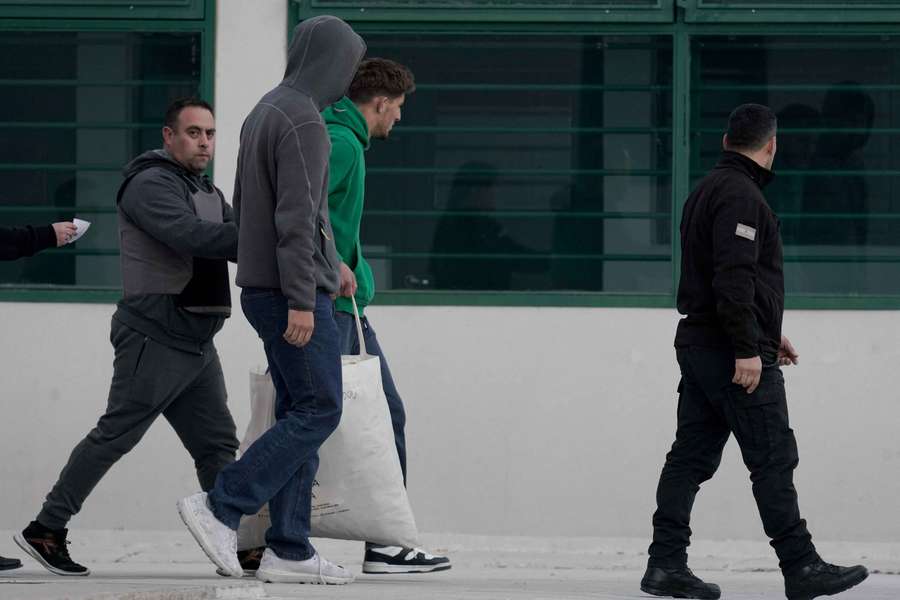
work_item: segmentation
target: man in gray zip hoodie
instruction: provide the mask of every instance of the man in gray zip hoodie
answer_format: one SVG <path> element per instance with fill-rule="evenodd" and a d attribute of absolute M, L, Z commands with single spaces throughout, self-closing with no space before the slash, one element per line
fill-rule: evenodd
<path fill-rule="evenodd" d="M 294 31 L 284 80 L 260 100 L 242 125 L 233 203 L 240 229 L 237 284 L 242 287 L 241 308 L 263 342 L 276 394 L 276 424 L 248 449 L 238 461 L 221 471 L 211 492 L 196 494 L 178 502 L 179 513 L 194 537 L 224 575 L 241 576 L 243 572 L 236 556 L 236 532 L 242 516 L 256 514 L 268 501 L 272 524 L 266 535 L 267 547 L 255 575 L 264 581 L 342 584 L 353 580 L 349 572 L 319 556 L 309 541 L 311 500 L 319 448 L 338 425 L 342 408 L 341 362 L 333 299 L 340 287 L 339 262 L 329 221 L 327 195 L 330 140 L 320 112 L 343 97 L 365 52 L 365 43 L 346 23 L 329 15 L 303 21 Z"/>
<path fill-rule="evenodd" d="M 89 570 L 70 559 L 66 545 L 67 524 L 112 465 L 135 446 L 160 414 L 169 421 L 195 462 L 201 488 L 211 488 L 220 469 L 233 461 L 238 447 L 234 422 L 228 408 L 224 377 L 213 339 L 231 312 L 227 259 L 236 257 L 238 233 L 231 207 L 203 173 L 214 153 L 216 125 L 210 105 L 201 100 L 188 98 L 176 101 L 168 108 L 163 129 L 164 148 L 144 153 L 126 165 L 117 199 L 123 296 L 112 319 L 110 338 L 116 352 L 107 408 L 94 429 L 76 446 L 35 520 L 14 540 L 21 548 L 51 572 L 60 575 L 89 575 Z"/>

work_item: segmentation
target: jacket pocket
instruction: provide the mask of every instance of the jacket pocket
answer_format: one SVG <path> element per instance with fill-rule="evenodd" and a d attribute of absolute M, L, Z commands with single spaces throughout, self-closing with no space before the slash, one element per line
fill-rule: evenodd
<path fill-rule="evenodd" d="M 732 429 L 746 457 L 747 453 L 766 453 L 778 444 L 785 432 L 789 431 L 785 391 L 781 372 L 777 369 L 771 369 L 772 373 L 767 373 L 768 369 L 763 372 L 763 378 L 755 391 L 749 395 L 743 387 L 732 383 L 726 389 L 729 405 L 726 410 L 730 415 Z"/>

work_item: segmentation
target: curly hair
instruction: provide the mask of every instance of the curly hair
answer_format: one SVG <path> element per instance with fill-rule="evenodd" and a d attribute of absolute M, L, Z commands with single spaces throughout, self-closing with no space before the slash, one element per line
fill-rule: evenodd
<path fill-rule="evenodd" d="M 395 98 L 412 93 L 415 89 L 415 83 L 413 74 L 407 67 L 389 59 L 378 58 L 362 60 L 346 95 L 355 103 L 363 104 L 368 102 L 377 96 L 386 96 L 390 98 Z"/>

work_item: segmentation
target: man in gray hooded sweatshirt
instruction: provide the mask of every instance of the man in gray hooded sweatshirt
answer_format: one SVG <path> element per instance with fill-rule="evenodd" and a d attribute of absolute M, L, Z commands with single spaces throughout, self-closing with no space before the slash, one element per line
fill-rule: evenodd
<path fill-rule="evenodd" d="M 123 296 L 112 318 L 110 338 L 116 352 L 106 413 L 73 451 L 35 520 L 15 538 L 16 544 L 51 572 L 60 575 L 88 576 L 88 569 L 72 560 L 67 552 L 67 525 L 108 470 L 138 443 L 160 414 L 168 420 L 194 460 L 201 489 L 211 488 L 220 469 L 233 461 L 238 447 L 234 422 L 229 412 L 223 372 L 213 340 L 231 311 L 227 260 L 236 257 L 238 233 L 231 208 L 204 174 L 215 148 L 215 122 L 210 104 L 196 98 L 187 98 L 174 101 L 167 111 L 163 131 L 164 148 L 142 154 L 126 165 L 117 199 Z"/>
<path fill-rule="evenodd" d="M 302 22 L 294 31 L 284 80 L 260 100 L 242 125 L 234 197 L 240 239 L 237 276 L 243 311 L 263 342 L 276 393 L 276 424 L 244 453 L 242 458 L 220 472 L 212 491 L 187 497 L 178 503 L 179 514 L 204 551 L 225 575 L 241 576 L 243 572 L 236 556 L 236 532 L 242 516 L 254 514 L 268 501 L 272 524 L 266 535 L 267 547 L 255 575 L 262 581 L 343 584 L 354 579 L 347 570 L 322 558 L 309 542 L 312 488 L 318 465 L 318 449 L 339 424 L 342 407 L 341 363 L 333 300 L 340 288 L 339 262 L 329 221 L 327 195 L 330 140 L 320 112 L 343 97 L 366 50 L 363 40 L 341 19 L 322 15 Z"/>

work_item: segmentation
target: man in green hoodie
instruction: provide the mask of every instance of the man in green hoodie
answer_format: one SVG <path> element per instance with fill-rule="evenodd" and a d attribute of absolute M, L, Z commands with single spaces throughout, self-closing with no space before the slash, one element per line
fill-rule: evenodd
<path fill-rule="evenodd" d="M 401 469 L 406 481 L 405 411 L 374 330 L 363 312 L 373 299 L 375 289 L 372 271 L 362 253 L 360 226 L 364 205 L 365 163 L 364 152 L 370 147 L 370 138 L 387 139 L 393 126 L 401 117 L 401 109 L 407 95 L 415 90 L 413 74 L 404 66 L 388 59 L 373 58 L 362 61 L 345 97 L 323 112 L 332 146 L 329 162 L 328 202 L 336 248 L 341 259 L 341 293 L 335 304 L 335 319 L 339 333 L 342 354 L 355 354 L 360 351 L 351 296 L 355 298 L 360 311 L 365 344 L 368 354 L 379 356 L 384 390 L 390 411 Z M 432 555 L 420 549 L 376 545 L 367 543 L 363 566 L 363 573 L 423 573 L 450 569 L 450 560 L 446 557 Z"/>

